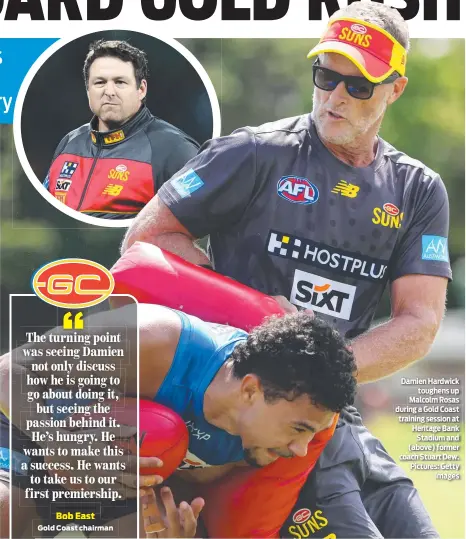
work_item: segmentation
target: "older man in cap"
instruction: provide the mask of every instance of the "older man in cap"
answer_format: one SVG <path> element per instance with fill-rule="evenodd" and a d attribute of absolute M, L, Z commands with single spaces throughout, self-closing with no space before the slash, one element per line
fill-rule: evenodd
<path fill-rule="evenodd" d="M 319 44 L 310 53 L 315 88 L 313 113 L 252 128 L 240 128 L 231 135 L 213 140 L 159 191 L 131 225 L 123 245 L 123 252 L 138 239 L 153 243 L 199 265 L 212 264 L 217 271 L 265 293 L 278 296 L 289 309 L 306 308 L 331 322 L 352 343 L 358 367 L 358 382 L 367 383 L 391 375 L 427 355 L 444 313 L 447 282 L 451 277 L 448 250 L 449 204 L 446 190 L 439 175 L 420 162 L 400 152 L 377 135 L 388 107 L 401 97 L 409 80 L 405 76 L 409 44 L 407 24 L 396 10 L 375 2 L 356 2 L 335 14 Z M 223 479 L 207 497 L 204 518 L 211 537 L 269 537 L 278 534 L 287 514 L 291 516 L 279 533 L 292 537 L 433 537 L 437 535 L 412 483 L 385 452 L 381 444 L 367 432 L 353 408 L 342 413 L 336 430 L 314 468 L 314 456 L 275 463 L 274 473 L 262 478 L 251 472 L 242 479 Z M 385 324 L 369 329 L 383 290 L 389 285 L 393 315 Z M 194 240 L 210 235 L 209 256 L 200 250 Z M 293 506 L 304 484 L 302 503 Z M 279 466 L 288 472 L 281 482 Z"/>

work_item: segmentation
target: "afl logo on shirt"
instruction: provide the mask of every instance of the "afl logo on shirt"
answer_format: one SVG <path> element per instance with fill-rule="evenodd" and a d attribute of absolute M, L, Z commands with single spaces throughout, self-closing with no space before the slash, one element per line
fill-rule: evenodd
<path fill-rule="evenodd" d="M 291 176 L 285 176 L 280 179 L 277 185 L 277 192 L 279 196 L 293 203 L 305 205 L 314 204 L 319 199 L 319 192 L 316 186 L 313 184 L 306 178 Z"/>

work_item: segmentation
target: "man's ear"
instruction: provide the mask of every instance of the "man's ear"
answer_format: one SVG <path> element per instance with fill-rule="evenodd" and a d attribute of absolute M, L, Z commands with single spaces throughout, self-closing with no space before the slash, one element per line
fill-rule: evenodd
<path fill-rule="evenodd" d="M 407 84 L 408 84 L 408 78 L 403 76 L 396 79 L 393 84 L 392 92 L 388 100 L 388 104 L 391 104 L 395 102 L 403 94 Z"/>
<path fill-rule="evenodd" d="M 241 396 L 244 403 L 248 404 L 252 404 L 259 398 L 263 395 L 263 392 L 260 380 L 256 375 L 252 374 L 248 374 L 243 377 L 241 384 Z"/>
<path fill-rule="evenodd" d="M 139 88 L 140 101 L 141 99 L 141 101 L 145 98 L 147 94 L 147 81 L 144 79 L 142 79 Z"/>

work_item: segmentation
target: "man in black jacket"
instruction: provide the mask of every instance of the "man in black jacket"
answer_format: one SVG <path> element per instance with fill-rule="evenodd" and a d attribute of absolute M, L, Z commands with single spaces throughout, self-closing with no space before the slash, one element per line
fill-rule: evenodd
<path fill-rule="evenodd" d="M 156 193 L 163 183 L 167 180 L 198 152 L 198 143 L 176 127 L 152 115 L 145 105 L 147 90 L 148 62 L 145 53 L 123 41 L 101 41 L 92 44 L 85 60 L 83 72 L 91 111 L 95 114 L 91 121 L 66 135 L 58 145 L 44 185 L 58 200 L 75 210 L 94 216 L 110 219 L 125 219 L 134 217 Z"/>

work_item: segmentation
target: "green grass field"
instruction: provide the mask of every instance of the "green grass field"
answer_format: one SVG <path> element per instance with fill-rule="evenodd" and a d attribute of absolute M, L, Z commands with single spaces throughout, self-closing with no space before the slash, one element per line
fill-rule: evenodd
<path fill-rule="evenodd" d="M 415 433 L 411 432 L 409 426 L 398 423 L 393 415 L 379 416 L 371 421 L 368 421 L 366 425 L 371 432 L 382 441 L 387 450 L 396 461 L 408 474 L 417 488 L 442 539 L 464 539 L 465 529 L 464 525 L 465 513 L 465 500 L 464 437 L 464 427 L 461 436 L 462 442 L 460 480 L 447 481 L 435 479 L 435 472 L 425 471 L 409 471 L 409 463 L 399 461 L 397 457 L 401 454 L 407 454 L 409 443 L 415 443 Z"/>

